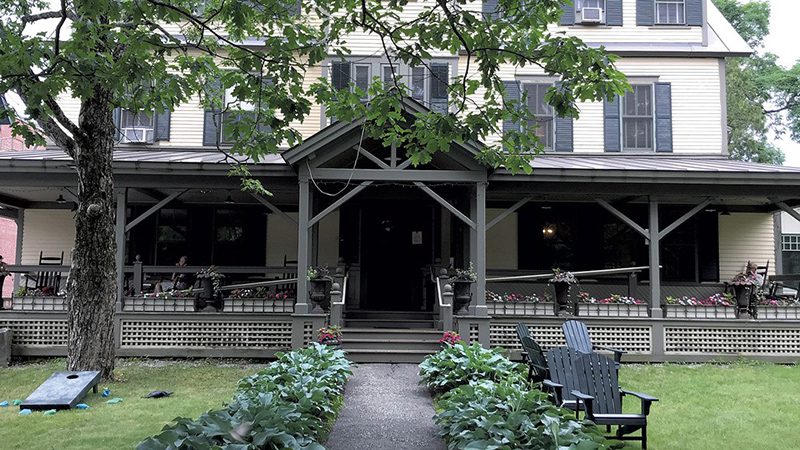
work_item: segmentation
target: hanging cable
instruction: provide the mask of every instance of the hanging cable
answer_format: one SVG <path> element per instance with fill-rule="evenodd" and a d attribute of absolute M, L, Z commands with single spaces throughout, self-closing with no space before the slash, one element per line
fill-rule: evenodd
<path fill-rule="evenodd" d="M 349 187 L 356 170 L 361 150 L 366 126 L 366 117 L 362 126 L 360 138 L 356 150 L 356 154 L 353 166 L 344 187 L 335 193 L 329 193 L 324 191 L 313 177 L 313 172 L 309 164 L 306 158 L 306 163 L 312 183 L 321 194 L 332 197 L 335 197 L 343 193 Z"/>

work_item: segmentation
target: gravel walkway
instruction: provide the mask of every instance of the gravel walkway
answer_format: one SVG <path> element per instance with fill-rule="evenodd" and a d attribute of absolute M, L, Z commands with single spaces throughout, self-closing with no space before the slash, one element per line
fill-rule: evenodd
<path fill-rule="evenodd" d="M 364 364 L 353 368 L 354 375 L 347 384 L 345 393 L 344 406 L 325 446 L 329 450 L 403 450 L 408 449 L 431 450 L 446 450 L 445 444 L 436 434 L 438 430 L 432 419 L 434 413 L 430 396 L 425 388 L 419 385 L 418 366 L 411 364 Z"/>

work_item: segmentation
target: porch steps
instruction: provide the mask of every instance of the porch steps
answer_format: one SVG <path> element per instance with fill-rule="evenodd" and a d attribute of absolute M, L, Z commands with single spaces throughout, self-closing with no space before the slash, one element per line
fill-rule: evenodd
<path fill-rule="evenodd" d="M 388 363 L 419 363 L 429 354 L 434 353 L 440 349 L 438 341 L 442 334 L 440 330 L 377 328 L 346 328 L 343 331 L 342 349 L 346 351 L 349 359 L 355 362 Z"/>
<path fill-rule="evenodd" d="M 392 329 L 433 329 L 435 325 L 433 314 L 428 312 L 388 311 L 348 311 L 345 316 L 344 323 L 345 328 L 369 328 Z"/>

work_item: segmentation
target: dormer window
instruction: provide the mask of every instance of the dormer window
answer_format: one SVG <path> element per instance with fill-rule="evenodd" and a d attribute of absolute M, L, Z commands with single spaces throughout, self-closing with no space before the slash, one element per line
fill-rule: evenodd
<path fill-rule="evenodd" d="M 575 24 L 601 24 L 606 22 L 605 5 L 605 0 L 575 0 Z"/>
<path fill-rule="evenodd" d="M 682 25 L 686 24 L 685 0 L 655 0 L 655 23 L 661 25 Z"/>

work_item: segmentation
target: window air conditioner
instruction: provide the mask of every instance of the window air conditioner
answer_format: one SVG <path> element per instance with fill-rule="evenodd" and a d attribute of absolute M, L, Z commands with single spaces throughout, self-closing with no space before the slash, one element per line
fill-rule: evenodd
<path fill-rule="evenodd" d="M 135 128 L 123 128 L 121 131 L 122 136 L 121 143 L 144 143 L 153 142 L 153 128 L 143 128 L 137 127 Z"/>
<path fill-rule="evenodd" d="M 580 10 L 580 23 L 602 23 L 602 14 L 603 12 L 601 8 L 593 7 L 585 7 Z"/>

